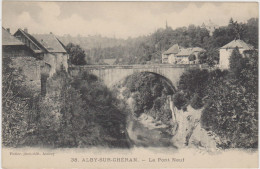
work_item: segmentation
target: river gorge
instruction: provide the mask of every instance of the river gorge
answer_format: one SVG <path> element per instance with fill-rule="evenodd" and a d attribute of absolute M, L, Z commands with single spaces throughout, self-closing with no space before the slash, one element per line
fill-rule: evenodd
<path fill-rule="evenodd" d="M 113 86 L 113 92 L 117 93 L 118 99 L 123 100 L 127 103 L 130 113 L 127 118 L 127 124 L 126 126 L 128 135 L 131 141 L 134 146 L 153 147 L 174 147 L 178 149 L 180 148 L 189 147 L 204 149 L 208 151 L 212 151 L 217 150 L 217 144 L 218 138 L 213 134 L 203 129 L 200 124 L 201 109 L 196 110 L 190 106 L 188 106 L 186 111 L 182 110 L 178 110 L 173 101 L 173 97 L 176 91 L 176 90 L 169 80 L 162 76 L 157 74 L 146 72 L 138 73 L 129 76 L 125 79 Z"/>

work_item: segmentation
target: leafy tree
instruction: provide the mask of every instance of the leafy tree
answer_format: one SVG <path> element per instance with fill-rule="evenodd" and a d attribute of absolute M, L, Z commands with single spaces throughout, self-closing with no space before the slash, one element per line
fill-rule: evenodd
<path fill-rule="evenodd" d="M 82 101 L 84 105 L 83 107 L 85 115 L 85 119 L 87 124 L 91 124 L 95 126 L 93 130 L 98 128 L 99 133 L 100 134 L 93 138 L 99 138 L 100 141 L 97 143 L 100 145 L 104 144 L 109 146 L 118 147 L 129 147 L 125 133 L 126 133 L 126 122 L 127 110 L 123 102 L 119 101 L 107 87 L 95 76 L 87 72 L 83 72 L 80 76 L 76 77 L 71 83 L 73 88 L 79 91 Z M 121 142 L 122 145 L 116 144 L 116 140 Z"/>
<path fill-rule="evenodd" d="M 196 56 L 193 54 L 191 54 L 188 58 L 190 62 L 191 60 L 191 62 L 196 60 Z"/>
<path fill-rule="evenodd" d="M 178 90 L 183 91 L 185 94 L 186 98 L 190 100 L 194 95 L 196 93 L 200 95 L 200 97 L 203 93 L 203 89 L 204 90 L 207 84 L 207 80 L 209 76 L 209 72 L 205 69 L 204 70 L 196 69 L 189 69 L 181 75 L 178 87 Z"/>
<path fill-rule="evenodd" d="M 185 96 L 183 92 L 176 92 L 178 93 L 174 94 L 173 101 L 174 105 L 178 108 L 177 109 L 181 110 L 179 109 L 185 109 L 185 108 L 187 105 L 189 101 Z"/>
<path fill-rule="evenodd" d="M 257 50 L 258 48 L 258 39 L 259 35 L 258 30 L 258 25 L 259 19 L 257 18 L 252 18 L 248 20 L 246 24 L 244 24 L 244 32 L 241 36 L 241 40 L 242 39 L 246 42 L 253 45 Z"/>
<path fill-rule="evenodd" d="M 212 67 L 217 64 L 219 63 L 219 52 L 215 49 L 210 49 L 206 52 L 207 58 L 207 64 L 211 67 Z"/>
<path fill-rule="evenodd" d="M 207 57 L 206 52 L 200 52 L 198 55 L 198 60 L 200 64 L 205 64 L 207 61 Z"/>
<path fill-rule="evenodd" d="M 87 63 L 86 59 L 89 60 L 86 56 L 85 51 L 78 45 L 72 44 L 74 43 L 69 43 L 66 47 L 67 50 L 69 54 L 69 61 L 71 64 L 78 65 L 86 65 Z"/>
<path fill-rule="evenodd" d="M 232 53 L 229 59 L 229 65 L 231 73 L 237 78 L 239 78 L 239 77 L 244 65 L 243 62 L 244 60 L 242 56 L 239 51 L 238 47 L 236 47 L 232 52 Z"/>
<path fill-rule="evenodd" d="M 201 119 L 202 125 L 205 129 L 213 131 L 221 137 L 222 143 L 218 146 L 225 148 L 257 148 L 257 135 L 258 130 L 257 126 L 258 122 L 256 114 L 257 114 L 257 110 L 251 108 L 251 104 L 248 98 L 248 93 L 246 93 L 242 86 L 228 80 L 226 81 L 221 81 L 217 87 L 212 86 L 208 89 L 208 93 L 207 104 L 204 110 L 203 110 Z"/>
<path fill-rule="evenodd" d="M 159 75 L 144 72 L 140 73 L 136 73 L 132 75 L 127 77 L 123 85 L 125 85 L 128 90 L 133 94 L 134 99 L 136 102 L 134 110 L 134 113 L 137 117 L 143 113 L 150 110 L 157 109 L 155 110 L 161 109 L 162 105 L 162 100 L 164 100 L 164 104 L 167 96 L 168 95 L 172 95 L 175 91 L 176 90 L 172 87 L 170 82 L 166 79 Z"/>
<path fill-rule="evenodd" d="M 217 50 L 213 49 L 209 49 L 206 51 L 200 52 L 198 55 L 198 59 L 200 64 L 206 64 L 210 66 L 211 67 L 212 67 L 218 63 L 219 61 L 219 54 Z"/>

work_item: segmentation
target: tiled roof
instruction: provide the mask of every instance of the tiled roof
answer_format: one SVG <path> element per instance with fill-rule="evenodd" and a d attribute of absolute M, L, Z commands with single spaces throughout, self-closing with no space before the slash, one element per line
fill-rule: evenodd
<path fill-rule="evenodd" d="M 180 49 L 180 52 L 175 56 L 188 56 L 194 53 L 195 52 L 200 52 L 205 50 L 199 47 L 195 47 L 193 48 L 184 48 Z"/>
<path fill-rule="evenodd" d="M 184 49 L 180 49 L 180 52 L 176 55 L 179 56 L 188 56 L 193 53 L 192 49 L 190 48 L 182 48 Z"/>
<path fill-rule="evenodd" d="M 166 54 L 165 55 L 171 54 L 175 54 L 179 52 L 179 46 L 180 45 L 176 44 L 174 45 L 162 54 Z"/>
<path fill-rule="evenodd" d="M 2 45 L 24 45 L 24 43 L 23 43 L 19 40 L 13 36 L 6 30 L 2 27 Z"/>
<path fill-rule="evenodd" d="M 104 63 L 106 63 L 110 65 L 113 65 L 115 63 L 116 59 L 103 59 Z"/>
<path fill-rule="evenodd" d="M 15 37 L 17 33 L 20 32 L 26 37 L 28 37 L 26 38 L 32 42 L 32 43 L 36 45 L 38 49 L 34 49 L 30 48 L 36 53 L 44 53 L 42 52 L 47 51 L 33 36 L 26 32 L 21 29 L 18 29 L 16 33 L 14 35 Z"/>
<path fill-rule="evenodd" d="M 252 50 L 254 47 L 253 46 L 246 43 L 242 40 L 234 40 L 229 43 L 220 48 L 221 49 L 228 49 L 228 48 L 230 49 L 238 47 L 238 48 L 242 48 L 246 50 Z"/>
<path fill-rule="evenodd" d="M 35 35 L 31 35 L 43 46 L 44 46 L 45 49 L 49 52 L 53 53 L 57 52 L 66 53 L 66 49 L 65 51 L 63 44 L 54 36 L 56 35 L 50 34 L 33 34 Z"/>

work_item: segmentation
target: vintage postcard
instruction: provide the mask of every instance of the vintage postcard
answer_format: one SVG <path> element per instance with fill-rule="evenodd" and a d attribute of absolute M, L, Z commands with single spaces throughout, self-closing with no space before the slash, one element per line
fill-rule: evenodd
<path fill-rule="evenodd" d="M 8 169 L 51 168 L 198 168 L 258 168 L 258 69 L 259 7 L 257 2 L 125 2 L 50 1 L 2 1 L 2 8 L 2 151 L 2 168 Z"/>

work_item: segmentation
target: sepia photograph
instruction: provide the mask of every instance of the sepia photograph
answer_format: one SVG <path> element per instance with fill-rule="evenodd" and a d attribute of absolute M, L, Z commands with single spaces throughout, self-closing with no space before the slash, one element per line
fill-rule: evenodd
<path fill-rule="evenodd" d="M 220 2 L 142 1 L 127 2 L 81 1 L 11 1 L 3 0 L 2 5 L 2 117 L 2 144 L 2 168 L 10 169 L 49 168 L 222 168 L 258 168 L 258 89 L 259 7 L 258 2 Z"/>

